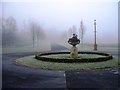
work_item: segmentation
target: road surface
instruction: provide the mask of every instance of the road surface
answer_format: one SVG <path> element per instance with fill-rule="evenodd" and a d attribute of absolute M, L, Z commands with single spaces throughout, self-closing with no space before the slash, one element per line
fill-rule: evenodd
<path fill-rule="evenodd" d="M 70 90 L 75 88 L 79 88 L 79 90 L 93 90 L 92 88 L 94 88 L 94 90 L 114 90 L 118 90 L 118 80 L 119 80 L 118 76 L 120 75 L 118 71 L 118 69 L 106 70 L 88 71 L 57 71 L 49 70 L 35 69 L 19 66 L 13 64 L 13 60 L 14 60 L 21 57 L 35 54 L 38 52 L 30 53 L 31 52 L 27 53 L 27 52 L 25 53 L 19 53 L 3 54 L 2 57 L 2 86 L 3 90 L 9 90 L 18 88 L 21 90 L 20 88 L 24 89 L 25 88 L 29 88 L 29 90 L 33 89 L 37 88 L 35 89 L 41 90 L 46 88 L 50 88 L 50 90 L 55 90 L 59 88 L 61 88 L 61 90 Z M 57 45 L 52 45 L 52 49 L 53 51 L 57 50 L 57 51 L 61 49 L 65 50 L 66 48 L 62 46 L 55 44 Z"/>

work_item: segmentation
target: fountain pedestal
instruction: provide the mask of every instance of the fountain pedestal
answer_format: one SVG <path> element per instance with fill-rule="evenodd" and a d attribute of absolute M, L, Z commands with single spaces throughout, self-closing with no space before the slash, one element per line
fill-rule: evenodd
<path fill-rule="evenodd" d="M 70 57 L 73 58 L 78 58 L 78 51 L 77 47 L 73 46 L 71 49 Z"/>
<path fill-rule="evenodd" d="M 68 43 L 72 45 L 73 47 L 71 49 L 70 57 L 73 58 L 78 58 L 78 50 L 76 46 L 76 45 L 80 43 L 80 41 L 77 37 L 77 35 L 73 34 L 73 37 L 71 38 L 69 38 Z"/>

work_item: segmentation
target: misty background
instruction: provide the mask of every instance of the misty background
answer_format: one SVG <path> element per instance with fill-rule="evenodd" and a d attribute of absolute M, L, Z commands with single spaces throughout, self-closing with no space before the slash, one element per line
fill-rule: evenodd
<path fill-rule="evenodd" d="M 87 3 L 87 2 L 72 1 L 68 2 L 67 0 L 59 2 L 53 2 L 41 0 L 40 2 L 2 2 L 2 16 L 0 19 L 0 24 L 2 24 L 2 43 L 3 47 L 15 47 L 13 46 L 20 47 L 25 46 L 36 47 L 40 46 L 42 50 L 45 45 L 50 48 L 50 44 L 57 43 L 66 46 L 70 46 L 67 42 L 69 38 L 71 38 L 73 33 L 77 34 L 79 39 L 82 40 L 82 44 L 94 44 L 94 21 L 96 18 L 97 28 L 97 43 L 98 45 L 105 44 L 109 45 L 113 44 L 117 45 L 118 43 L 118 3 L 116 2 L 91 2 Z"/>

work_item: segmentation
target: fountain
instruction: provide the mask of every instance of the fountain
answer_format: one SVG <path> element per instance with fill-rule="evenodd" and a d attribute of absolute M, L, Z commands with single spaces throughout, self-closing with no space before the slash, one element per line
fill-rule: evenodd
<path fill-rule="evenodd" d="M 70 54 L 71 58 L 75 58 L 73 59 L 78 58 L 78 50 L 76 46 L 76 45 L 80 43 L 80 41 L 77 37 L 77 35 L 76 36 L 74 33 L 72 38 L 69 38 L 68 43 L 74 46 L 71 48 L 71 53 Z"/>

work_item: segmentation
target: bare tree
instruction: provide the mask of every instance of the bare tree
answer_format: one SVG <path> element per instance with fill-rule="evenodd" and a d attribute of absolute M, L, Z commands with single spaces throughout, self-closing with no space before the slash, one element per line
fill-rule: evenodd
<path fill-rule="evenodd" d="M 67 40 L 67 31 L 63 31 L 61 34 L 61 40 L 66 42 Z"/>
<path fill-rule="evenodd" d="M 74 34 L 77 34 L 77 29 L 75 25 L 73 25 L 72 29 Z"/>
<path fill-rule="evenodd" d="M 3 33 L 2 37 L 3 35 L 2 40 L 3 38 L 2 42 L 3 40 L 3 45 L 8 46 L 8 45 L 11 46 L 15 45 L 16 37 L 17 39 L 16 35 L 17 27 L 16 20 L 11 16 L 9 17 L 5 20 L 6 19 L 3 19 L 2 26 L 2 35 Z"/>
<path fill-rule="evenodd" d="M 35 33 L 36 33 L 37 45 L 40 40 L 44 40 L 46 36 L 45 37 L 44 29 L 38 24 L 36 24 L 36 28 Z"/>
<path fill-rule="evenodd" d="M 2 18 L 0 18 L 0 46 L 2 46 Z"/>
<path fill-rule="evenodd" d="M 80 29 L 78 30 L 80 30 L 81 42 L 83 45 L 83 40 L 85 32 L 85 26 L 83 25 L 83 21 L 81 19 L 80 25 Z"/>
<path fill-rule="evenodd" d="M 33 21 L 31 23 L 30 21 L 29 27 L 32 35 L 32 39 L 33 49 L 35 46 L 35 42 L 36 40 L 38 45 L 38 41 L 44 39 L 45 38 L 45 34 L 43 29 L 41 28 L 39 24 Z"/>
<path fill-rule="evenodd" d="M 72 28 L 69 28 L 68 31 L 68 38 L 72 36 L 73 32 Z"/>
<path fill-rule="evenodd" d="M 31 27 L 29 27 L 31 32 L 32 37 L 32 41 L 33 47 L 34 49 L 35 41 L 35 23 L 34 22 L 30 22 L 29 26 Z"/>

